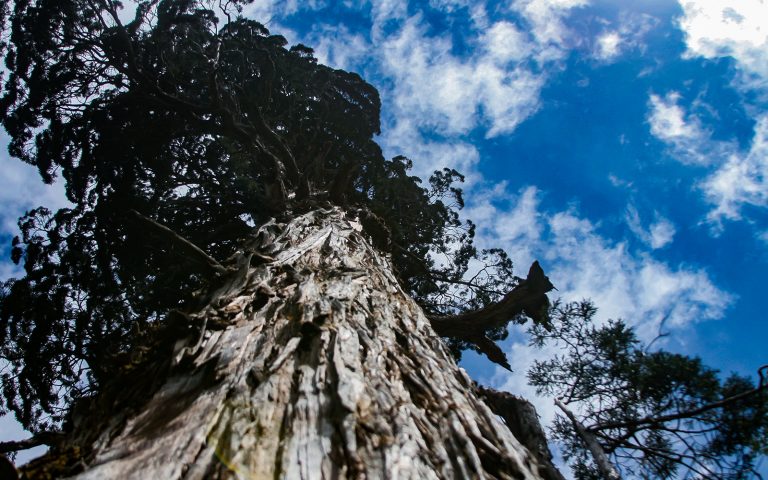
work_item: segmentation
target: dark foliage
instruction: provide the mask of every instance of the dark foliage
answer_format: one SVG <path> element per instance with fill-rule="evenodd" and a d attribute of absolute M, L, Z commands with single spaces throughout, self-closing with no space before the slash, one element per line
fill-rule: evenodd
<path fill-rule="evenodd" d="M 161 237 L 155 238 L 129 213 L 132 209 L 168 227 L 222 262 L 234 254 L 256 227 L 271 217 L 286 217 L 309 209 L 336 204 L 359 214 L 369 235 L 379 247 L 391 253 L 402 284 L 430 313 L 447 314 L 488 304 L 515 284 L 508 257 L 498 249 L 478 253 L 472 245 L 473 225 L 460 221 L 461 191 L 454 185 L 464 179 L 454 170 L 437 171 L 426 186 L 407 173 L 412 163 L 402 156 L 386 161 L 373 137 L 379 133 L 379 98 L 376 89 L 354 74 L 321 66 L 303 44 L 286 49 L 286 41 L 257 22 L 238 16 L 239 3 L 194 0 L 139 0 L 133 20 L 122 24 L 117 0 L 19 0 L 1 3 L 5 42 L 0 46 L 9 73 L 0 100 L 0 118 L 11 139 L 10 154 L 37 167 L 44 182 L 63 177 L 71 207 L 53 212 L 42 207 L 28 212 L 20 221 L 22 235 L 13 242 L 12 259 L 23 265 L 26 277 L 4 283 L 0 295 L 0 354 L 5 405 L 29 429 L 56 428 L 72 398 L 94 393 L 120 370 L 125 354 L 176 308 L 183 308 L 214 274 Z M 469 267 L 479 272 L 467 281 Z"/>
<path fill-rule="evenodd" d="M 639 341 L 633 330 L 621 321 L 611 321 L 602 327 L 591 323 L 596 310 L 589 302 L 557 305 L 553 308 L 554 329 L 550 332 L 535 324 L 531 329 L 533 344 L 557 346 L 563 352 L 547 361 L 535 362 L 528 374 L 529 381 L 540 394 L 558 397 L 579 415 L 581 422 L 597 439 L 625 478 L 717 478 L 740 479 L 754 478 L 756 460 L 768 452 L 768 393 L 763 381 L 756 387 L 750 379 L 734 374 L 721 381 L 717 371 L 703 365 L 700 359 L 659 350 L 651 351 Z M 565 455 L 571 462 L 577 477 L 583 479 L 600 478 L 590 456 L 569 420 L 558 416 L 553 429 L 554 437 L 563 442 Z"/>

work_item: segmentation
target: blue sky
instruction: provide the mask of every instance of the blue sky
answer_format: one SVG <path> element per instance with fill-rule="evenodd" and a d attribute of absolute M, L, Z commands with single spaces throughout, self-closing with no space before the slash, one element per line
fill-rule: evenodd
<path fill-rule="evenodd" d="M 246 12 L 292 42 L 312 46 L 322 63 L 357 72 L 381 91 L 384 127 L 379 141 L 388 157 L 403 153 L 414 161 L 416 174 L 423 175 L 447 165 L 467 174 L 465 215 L 478 224 L 478 244 L 506 248 L 521 274 L 538 258 L 565 300 L 592 298 L 600 310 L 600 319 L 621 318 L 636 326 L 643 339 L 655 338 L 663 320 L 664 348 L 697 355 L 724 372 L 751 374 L 768 359 L 761 342 L 768 334 L 764 318 L 764 273 L 768 264 L 768 28 L 768 4 L 755 0 L 646 1 L 530 0 L 487 1 L 441 0 L 410 2 L 391 0 L 301 1 L 257 0 Z M 2 238 L 7 239 L 15 232 L 15 217 L 37 204 L 63 206 L 62 186 L 42 187 L 33 170 L 3 154 L 0 182 Z M 528 350 L 524 333 L 516 331 L 504 345 L 515 371 L 512 375 L 471 354 L 462 364 L 479 381 L 532 397 L 523 377 L 532 360 L 553 353 Z M 552 418 L 551 399 L 535 400 L 546 422 Z M 0 263 L 0 278 L 14 275 L 14 267 Z"/>

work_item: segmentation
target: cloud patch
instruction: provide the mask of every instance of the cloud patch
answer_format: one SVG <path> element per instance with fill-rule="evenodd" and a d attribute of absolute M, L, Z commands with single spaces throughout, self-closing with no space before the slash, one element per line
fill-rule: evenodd
<path fill-rule="evenodd" d="M 768 208 L 768 113 L 757 116 L 752 140 L 746 152 L 740 149 L 735 141 L 717 141 L 712 139 L 710 131 L 706 130 L 695 115 L 687 113 L 680 103 L 680 94 L 671 91 L 664 98 L 654 94 L 650 95 L 648 120 L 651 134 L 669 146 L 671 157 L 685 164 L 709 167 L 709 174 L 695 185 L 703 194 L 704 198 L 712 207 L 706 218 L 707 222 L 714 227 L 713 233 L 722 231 L 722 220 L 742 221 L 744 206 Z"/>
<path fill-rule="evenodd" d="M 12 236 L 19 235 L 17 223 L 19 217 L 28 211 L 39 206 L 44 206 L 54 211 L 72 205 L 67 201 L 64 191 L 64 185 L 62 181 L 58 181 L 51 185 L 47 185 L 42 182 L 36 168 L 30 165 L 2 154 L 0 158 L 0 169 L 3 173 L 0 177 L 0 205 L 4 205 L 0 213 L 0 236 Z M 9 262 L 0 261 L 0 281 L 13 276 L 18 276 L 22 273 L 20 268 Z M 7 138 L 3 134 L 2 139 L 7 143 Z"/>
<path fill-rule="evenodd" d="M 737 2 L 726 0 L 688 1 L 679 1 L 684 13 L 679 22 L 680 29 L 686 34 L 687 57 L 700 56 L 706 58 L 730 57 L 734 58 L 741 73 L 740 84 L 753 88 L 768 88 L 768 30 L 764 21 L 768 16 L 768 2 L 761 0 L 741 0 Z"/>
<path fill-rule="evenodd" d="M 701 320 L 721 318 L 733 300 L 732 296 L 716 287 L 705 270 L 682 265 L 672 266 L 654 258 L 651 250 L 631 251 L 627 243 L 610 240 L 599 233 L 599 227 L 573 210 L 546 212 L 540 206 L 541 192 L 534 187 L 528 187 L 515 194 L 509 194 L 502 184 L 484 194 L 496 200 L 492 203 L 484 201 L 483 195 L 475 195 L 466 215 L 478 221 L 478 242 L 483 246 L 502 246 L 517 260 L 518 269 L 524 269 L 535 259 L 539 259 L 563 298 L 571 302 L 591 297 L 602 311 L 601 318 L 622 318 L 631 324 L 642 325 L 649 332 L 655 332 L 662 319 L 667 317 L 667 324 L 681 328 Z M 671 241 L 673 226 L 659 216 L 656 222 L 643 234 L 649 237 L 650 247 L 663 245 Z"/>
<path fill-rule="evenodd" d="M 617 60 L 623 54 L 632 49 L 645 50 L 644 38 L 651 30 L 659 24 L 659 20 L 650 15 L 625 12 L 621 12 L 616 27 L 607 28 L 595 38 L 592 54 L 593 58 L 602 63 L 611 63 Z"/>
<path fill-rule="evenodd" d="M 749 150 L 745 153 L 734 151 L 718 169 L 702 182 L 701 187 L 704 191 L 709 202 L 716 206 L 708 215 L 708 220 L 716 224 L 720 223 L 722 219 L 739 220 L 743 218 L 743 207 L 750 206 L 768 208 L 768 113 L 758 118 L 754 130 L 754 135 Z"/>
<path fill-rule="evenodd" d="M 406 21 L 401 30 L 382 43 L 381 69 L 394 85 L 389 97 L 393 101 L 396 118 L 408 117 L 410 122 L 425 131 L 433 131 L 444 136 L 466 135 L 483 123 L 487 128 L 486 137 L 492 137 L 511 131 L 538 108 L 539 94 L 544 82 L 543 78 L 522 65 L 509 65 L 513 57 L 522 55 L 526 48 L 522 36 L 507 24 L 495 25 L 487 33 L 500 41 L 491 44 L 484 53 L 465 58 L 454 54 L 450 36 L 429 36 L 425 26 L 417 15 Z M 508 38 L 515 36 L 516 46 L 501 46 L 501 37 Z"/>
<path fill-rule="evenodd" d="M 655 212 L 655 220 L 647 229 L 643 227 L 639 213 L 632 204 L 627 208 L 626 219 L 627 224 L 634 235 L 647 246 L 654 250 L 662 248 L 666 246 L 672 242 L 677 229 L 672 222 Z"/>
<path fill-rule="evenodd" d="M 710 132 L 704 129 L 700 120 L 697 116 L 686 113 L 685 109 L 679 104 L 681 97 L 679 93 L 673 91 L 662 97 L 655 94 L 650 94 L 648 122 L 651 134 L 672 148 L 670 153 L 678 160 L 686 164 L 701 165 L 707 165 L 717 162 L 718 158 L 703 144 L 710 143 Z"/>
<path fill-rule="evenodd" d="M 577 39 L 566 25 L 565 20 L 571 13 L 573 9 L 584 7 L 589 4 L 588 0 L 516 0 L 511 3 L 511 10 L 520 14 L 529 25 L 531 34 L 535 39 L 538 46 L 536 58 L 541 64 L 562 59 L 568 50 L 575 47 L 578 43 Z"/>
<path fill-rule="evenodd" d="M 607 31 L 598 37 L 594 54 L 597 59 L 604 61 L 609 61 L 618 57 L 621 52 L 622 39 L 618 32 L 614 31 Z"/>

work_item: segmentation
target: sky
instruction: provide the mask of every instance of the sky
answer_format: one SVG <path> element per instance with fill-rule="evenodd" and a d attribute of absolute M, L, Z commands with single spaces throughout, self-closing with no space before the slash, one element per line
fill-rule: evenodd
<path fill-rule="evenodd" d="M 479 246 L 505 248 L 522 276 L 537 258 L 565 301 L 592 299 L 599 309 L 598 322 L 617 317 L 636 327 L 640 337 L 648 342 L 662 332 L 668 334 L 655 346 L 699 357 L 722 372 L 752 375 L 768 358 L 762 340 L 768 337 L 763 311 L 765 270 L 768 266 L 768 26 L 768 2 L 753 0 L 727 1 L 469 0 L 308 0 L 257 0 L 244 12 L 290 42 L 312 46 L 321 63 L 358 73 L 379 90 L 382 101 L 382 132 L 378 140 L 387 157 L 403 154 L 414 160 L 414 173 L 423 177 L 446 166 L 466 174 L 464 216 L 476 222 Z M 0 152 L 0 253 L 9 251 L 17 217 L 36 205 L 65 206 L 61 184 L 45 187 L 34 169 Z M 515 327 L 504 345 L 514 370 L 512 374 L 471 353 L 461 363 L 478 382 L 532 398 L 545 423 L 555 415 L 551 399 L 538 398 L 524 380 L 529 364 L 554 352 L 530 350 L 524 328 Z M 19 274 L 14 265 L 2 259 L 0 279 Z M 19 433 L 6 423 L 0 424 L 0 438 Z"/>

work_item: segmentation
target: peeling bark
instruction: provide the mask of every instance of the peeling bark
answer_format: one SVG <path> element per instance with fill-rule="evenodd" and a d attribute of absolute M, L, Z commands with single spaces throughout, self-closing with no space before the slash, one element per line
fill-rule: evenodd
<path fill-rule="evenodd" d="M 78 461 L 68 460 L 69 476 L 81 480 L 113 478 L 130 479 L 286 478 L 291 479 L 338 478 L 479 478 L 530 479 L 547 478 L 543 472 L 552 466 L 525 447 L 476 394 L 472 381 L 456 364 L 420 308 L 399 286 L 388 262 L 362 235 L 360 224 L 336 209 L 315 211 L 293 218 L 287 225 L 269 224 L 262 228 L 254 241 L 260 262 L 246 252 L 240 255 L 240 268 L 230 268 L 198 311 L 185 313 L 184 318 L 197 326 L 186 339 L 178 341 L 166 361 L 105 387 L 106 392 L 75 427 L 67 444 L 82 454 Z M 45 462 L 33 462 L 24 470 L 29 477 L 43 476 Z"/>

